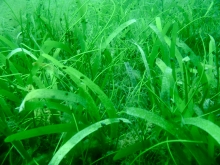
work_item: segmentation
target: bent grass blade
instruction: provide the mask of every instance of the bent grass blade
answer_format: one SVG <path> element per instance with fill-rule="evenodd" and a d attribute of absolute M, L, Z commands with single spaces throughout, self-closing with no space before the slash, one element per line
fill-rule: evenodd
<path fill-rule="evenodd" d="M 220 143 L 220 127 L 213 123 L 213 122 L 200 118 L 185 118 L 184 121 L 184 123 L 189 125 L 193 125 L 205 131 L 211 136 L 218 142 L 219 145 Z"/>
<path fill-rule="evenodd" d="M 143 50 L 138 44 L 134 42 L 134 43 L 138 48 L 141 54 L 142 59 L 146 70 L 146 76 L 149 81 L 150 82 L 147 82 L 148 87 L 149 85 L 150 90 L 154 92 L 155 94 L 155 90 L 153 85 L 151 84 L 153 84 L 152 79 L 153 79 L 151 75 L 149 64 L 147 60 L 147 56 L 145 54 Z M 151 95 L 149 96 L 151 101 L 154 106 L 155 103 L 155 98 Z"/>
<path fill-rule="evenodd" d="M 102 91 L 98 85 L 97 85 L 91 80 L 83 74 L 77 70 L 71 67 L 67 67 L 63 65 L 58 61 L 52 57 L 47 54 L 42 54 L 42 56 L 49 60 L 54 64 L 60 68 L 69 75 L 70 75 L 70 78 L 76 83 L 78 87 L 85 91 L 86 94 L 87 92 L 86 88 L 85 90 L 85 86 L 86 86 L 96 94 L 106 109 L 107 113 L 111 119 L 117 117 L 117 112 L 113 104 L 106 94 Z M 112 126 L 112 131 L 113 137 L 116 136 L 117 132 L 117 128 L 115 125 L 113 128 Z"/>
<path fill-rule="evenodd" d="M 5 140 L 3 141 L 8 142 L 12 142 L 20 140 L 22 140 L 26 139 L 40 136 L 45 135 L 56 133 L 68 132 L 70 131 L 72 132 L 77 131 L 75 125 L 73 124 L 55 124 L 57 125 L 52 125 L 40 127 L 24 131 L 14 134 L 7 136 Z"/>
<path fill-rule="evenodd" d="M 175 127 L 171 124 L 161 117 L 153 113 L 146 110 L 141 109 L 139 108 L 129 107 L 128 109 L 127 107 L 125 113 L 129 115 L 141 118 L 148 121 L 148 122 L 153 123 L 159 126 L 170 133 L 174 135 L 178 134 L 177 133 Z"/>
<path fill-rule="evenodd" d="M 44 108 L 47 107 L 49 109 L 57 110 L 61 112 L 64 112 L 70 115 L 72 114 L 71 108 L 63 104 L 58 103 L 60 102 L 48 101 L 50 100 L 44 101 L 40 100 L 36 101 L 32 100 L 25 103 L 25 110 L 26 108 L 29 112 L 30 111 L 42 108 L 43 106 Z"/>
<path fill-rule="evenodd" d="M 73 93 L 59 90 L 51 89 L 36 89 L 27 94 L 23 101 L 22 102 L 19 108 L 19 112 L 21 112 L 25 107 L 25 102 L 32 99 L 41 98 L 54 99 L 68 101 L 79 103 L 82 105 L 86 106 L 86 103 L 84 99 L 78 95 L 74 94 Z"/>
<path fill-rule="evenodd" d="M 116 30 L 112 32 L 102 45 L 102 49 L 104 50 L 113 39 L 124 29 L 130 25 L 136 22 L 136 21 L 137 20 L 134 19 L 130 20 L 120 25 Z"/>
<path fill-rule="evenodd" d="M 93 124 L 84 129 L 77 133 L 71 138 L 61 147 L 60 148 L 53 157 L 49 163 L 49 165 L 58 165 L 67 153 L 82 140 L 82 139 L 96 131 L 105 125 L 109 125 L 115 123 L 123 122 L 125 123 L 129 123 L 130 125 L 130 121 L 126 119 L 122 118 L 114 118 L 110 119 L 106 119 Z"/>
<path fill-rule="evenodd" d="M 147 57 L 144 52 L 142 48 L 136 43 L 134 43 L 138 48 L 141 54 L 142 59 L 146 70 L 146 74 L 147 72 L 146 76 L 151 80 L 152 77 L 151 76 L 149 65 L 147 59 Z"/>
<path fill-rule="evenodd" d="M 129 115 L 143 119 L 160 127 L 174 136 L 178 139 L 186 139 L 184 140 L 190 139 L 188 136 L 189 133 L 187 132 L 183 129 L 182 130 L 177 128 L 176 124 L 169 122 L 163 118 L 159 116 L 158 115 L 143 109 L 131 107 L 127 108 L 126 107 L 125 113 Z M 208 163 L 207 158 L 207 157 L 199 148 L 194 145 L 186 144 L 188 143 L 183 143 L 184 145 L 191 153 L 197 161 L 200 164 L 204 165 Z M 191 120 L 187 121 L 190 122 L 190 121 Z M 200 122 L 196 123 L 197 124 Z M 220 134 L 220 133 L 216 133 L 219 134 Z M 208 128 L 210 128 L 209 126 Z"/>
<path fill-rule="evenodd" d="M 8 54 L 7 57 L 8 59 L 15 55 L 16 54 L 20 52 L 23 52 L 30 56 L 31 58 L 37 61 L 38 60 L 36 56 L 29 51 L 23 48 L 17 48 L 15 49 Z"/>

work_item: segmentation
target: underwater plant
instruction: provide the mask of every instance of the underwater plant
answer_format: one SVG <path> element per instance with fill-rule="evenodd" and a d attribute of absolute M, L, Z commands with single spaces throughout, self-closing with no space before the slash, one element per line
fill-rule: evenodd
<path fill-rule="evenodd" d="M 1 165 L 6 164 L 139 164 L 196 164 L 203 165 L 219 164 L 220 143 L 219 112 L 220 108 L 219 71 L 219 23 L 219 9 L 220 3 L 216 0 L 181 1 L 143 0 L 136 1 L 122 0 L 108 0 L 104 1 L 92 0 L 80 1 L 80 0 L 64 2 L 55 0 L 43 1 L 21 1 L 19 6 L 12 1 L 4 1 L 1 6 L 6 16 L 2 19 L 0 31 L 0 131 L 0 161 Z"/>

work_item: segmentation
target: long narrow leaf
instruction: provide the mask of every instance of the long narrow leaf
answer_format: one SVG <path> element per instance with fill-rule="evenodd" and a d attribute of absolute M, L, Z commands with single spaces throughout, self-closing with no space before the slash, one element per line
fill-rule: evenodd
<path fill-rule="evenodd" d="M 11 142 L 15 141 L 22 140 L 39 136 L 55 133 L 59 133 L 71 131 L 76 131 L 75 125 L 73 124 L 55 124 L 57 125 L 52 125 L 40 127 L 24 131 L 16 133 L 17 134 L 8 135 L 10 136 L 6 137 L 5 142 Z"/>
<path fill-rule="evenodd" d="M 1 41 L 10 47 L 11 49 L 15 49 L 17 47 L 16 44 L 13 43 L 6 38 L 0 35 L 0 41 Z"/>
<path fill-rule="evenodd" d="M 36 56 L 29 51 L 23 48 L 17 48 L 15 49 L 8 54 L 7 57 L 8 59 L 12 57 L 14 55 L 20 52 L 24 52 L 25 53 L 31 57 L 35 60 L 38 60 Z"/>
<path fill-rule="evenodd" d="M 85 90 L 85 86 L 86 86 L 92 90 L 98 97 L 102 103 L 106 110 L 110 118 L 114 118 L 117 117 L 116 110 L 114 107 L 113 103 L 111 101 L 107 96 L 100 88 L 99 86 L 98 86 L 91 80 L 83 74 L 77 70 L 71 67 L 67 67 L 63 65 L 58 61 L 52 57 L 46 54 L 42 54 L 42 56 L 53 62 L 53 64 L 57 65 L 60 68 L 69 75 L 70 75 L 70 78 L 83 90 L 84 88 L 86 94 L 88 92 Z M 115 125 L 114 128 L 112 126 L 112 136 L 116 136 L 117 132 L 117 128 Z M 96 111 L 95 113 L 97 113 Z"/>
<path fill-rule="evenodd" d="M 190 139 L 188 136 L 189 133 L 184 131 L 182 128 L 182 130 L 178 128 L 178 126 L 168 121 L 154 113 L 138 108 L 128 107 L 130 108 L 126 108 L 125 113 L 129 115 L 143 119 L 160 127 L 174 136 L 178 139 Z M 183 143 L 189 150 L 195 158 L 199 164 L 204 165 L 208 164 L 208 159 L 204 152 L 194 145 L 186 144 L 188 143 Z"/>
<path fill-rule="evenodd" d="M 82 130 L 76 134 L 71 138 L 58 150 L 49 163 L 49 165 L 58 165 L 67 153 L 82 140 L 82 139 L 96 131 L 104 125 L 109 125 L 115 123 L 122 122 L 126 123 L 130 123 L 130 121 L 126 119 L 122 118 L 113 118 L 111 119 L 106 119 L 93 124 Z"/>
<path fill-rule="evenodd" d="M 165 130 L 169 132 L 174 135 L 176 134 L 176 131 L 174 126 L 161 117 L 154 113 L 139 108 L 129 107 L 130 108 L 126 108 L 126 114 L 137 117 L 141 118 L 150 122 L 151 123 L 153 123 L 159 126 Z"/>
<path fill-rule="evenodd" d="M 102 45 L 102 49 L 105 49 L 112 40 L 124 29 L 130 25 L 136 22 L 136 21 L 137 20 L 134 19 L 130 20 L 120 25 L 116 30 L 112 32 Z"/>
<path fill-rule="evenodd" d="M 186 118 L 185 120 L 184 118 L 184 123 L 186 124 L 193 125 L 200 128 L 210 134 L 210 136 L 212 136 L 220 145 L 220 127 L 216 125 L 212 122 L 201 118 Z"/>
<path fill-rule="evenodd" d="M 150 78 L 148 79 L 151 79 L 151 77 L 149 65 L 147 59 L 147 57 L 144 52 L 142 48 L 136 43 L 134 43 L 138 48 L 141 54 L 142 59 L 146 70 L 146 74 L 147 72 L 146 76 Z"/>
<path fill-rule="evenodd" d="M 159 39 L 161 43 L 161 47 L 163 59 L 166 64 L 166 65 L 170 66 L 170 55 L 168 47 L 166 42 L 165 41 L 163 34 L 161 33 L 155 25 L 151 24 L 148 26 L 157 34 L 158 38 Z"/>
<path fill-rule="evenodd" d="M 78 95 L 74 94 L 70 92 L 60 91 L 62 90 L 48 89 L 36 89 L 38 90 L 34 90 L 27 94 L 23 101 L 22 102 L 20 106 L 19 111 L 20 113 L 25 107 L 25 102 L 29 100 L 39 98 L 43 98 L 54 99 L 67 101 L 79 103 L 82 105 L 86 106 L 86 103 L 84 99 Z"/>

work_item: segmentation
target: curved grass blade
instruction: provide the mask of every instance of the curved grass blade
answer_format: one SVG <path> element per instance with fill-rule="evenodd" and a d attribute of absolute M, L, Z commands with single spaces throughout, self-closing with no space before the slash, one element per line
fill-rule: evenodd
<path fill-rule="evenodd" d="M 12 142 L 20 140 L 22 140 L 35 137 L 49 134 L 58 133 L 66 132 L 71 131 L 77 131 L 75 125 L 76 124 L 55 124 L 57 125 L 52 125 L 40 127 L 24 131 L 14 134 L 7 136 L 5 140 L 3 141 L 8 142 Z"/>
<path fill-rule="evenodd" d="M 160 96 L 163 101 L 166 105 L 166 107 L 162 108 L 167 115 L 171 112 L 163 109 L 168 109 L 170 106 L 170 98 L 172 97 L 173 100 L 179 108 L 180 104 L 181 106 L 182 101 L 179 95 L 178 90 L 174 82 L 173 71 L 173 69 L 169 67 L 159 58 L 157 58 L 156 61 L 157 66 L 159 67 L 163 74 L 161 89 L 161 92 Z"/>
<path fill-rule="evenodd" d="M 109 125 L 114 123 L 118 123 L 122 121 L 122 122 L 126 123 L 130 123 L 130 121 L 126 119 L 122 118 L 113 118 L 111 119 L 106 119 L 93 124 L 82 130 L 76 134 L 71 138 L 58 150 L 49 163 L 49 165 L 58 165 L 67 153 L 82 140 L 82 139 L 96 131 L 105 125 Z"/>
<path fill-rule="evenodd" d="M 184 130 L 184 129 L 181 130 L 180 128 L 171 122 L 169 122 L 163 118 L 149 111 L 138 108 L 128 107 L 130 108 L 126 108 L 125 113 L 129 115 L 143 119 L 160 127 L 174 136 L 178 139 L 190 139 L 188 136 L 189 133 L 185 131 Z M 183 143 L 186 147 L 191 153 L 197 161 L 200 164 L 204 165 L 208 164 L 208 160 L 207 156 L 201 149 L 194 145 L 186 144 L 188 143 Z M 218 133 L 219 135 L 220 133 L 220 132 Z"/>
<path fill-rule="evenodd" d="M 141 108 L 128 107 L 130 108 L 126 108 L 126 114 L 137 117 L 141 118 L 148 121 L 148 122 L 153 123 L 159 126 L 165 130 L 169 132 L 174 135 L 178 134 L 177 133 L 175 127 L 170 123 L 166 121 L 166 120 L 159 116 L 153 113 L 146 110 L 140 109 Z"/>
<path fill-rule="evenodd" d="M 203 17 L 206 17 L 207 15 L 211 10 L 214 4 L 214 1 L 212 1 L 206 12 Z"/>
<path fill-rule="evenodd" d="M 7 56 L 8 60 L 10 58 L 17 53 L 22 52 L 26 53 L 28 55 L 35 60 L 38 60 L 36 56 L 29 51 L 23 48 L 17 48 L 15 49 L 8 54 Z"/>
<path fill-rule="evenodd" d="M 134 43 L 138 48 L 141 54 L 142 59 L 146 70 L 146 74 L 147 72 L 146 76 L 151 80 L 151 75 L 149 65 L 147 59 L 147 57 L 144 52 L 142 48 L 136 43 Z"/>
<path fill-rule="evenodd" d="M 77 86 L 83 90 L 85 94 L 88 93 L 86 89 L 86 86 L 96 94 L 106 109 L 107 113 L 109 116 L 109 118 L 116 118 L 117 116 L 116 112 L 117 112 L 113 104 L 109 98 L 107 96 L 100 88 L 98 85 L 97 85 L 91 80 L 83 74 L 77 70 L 71 67 L 67 67 L 63 65 L 58 61 L 52 57 L 47 54 L 42 54 L 42 56 L 51 61 L 57 66 L 60 68 L 69 75 L 70 75 L 70 77 L 77 85 Z M 116 137 L 117 133 L 117 126 L 113 126 L 115 127 L 112 127 L 112 136 Z"/>
<path fill-rule="evenodd" d="M 146 76 L 148 80 L 147 83 L 148 87 L 149 85 L 150 90 L 154 92 L 155 94 L 155 90 L 153 85 L 152 80 L 153 79 L 151 75 L 149 64 L 147 60 L 147 56 L 145 54 L 143 50 L 138 44 L 134 42 L 134 43 L 138 48 L 141 54 L 142 59 L 146 70 Z M 151 95 L 149 95 L 149 97 L 153 105 L 155 104 L 155 98 Z"/>
<path fill-rule="evenodd" d="M 102 49 L 105 49 L 112 40 L 124 29 L 135 22 L 137 21 L 135 19 L 131 19 L 133 20 L 130 20 L 120 25 L 116 30 L 112 32 L 102 45 Z"/>
<path fill-rule="evenodd" d="M 186 118 L 185 120 L 184 118 L 184 123 L 186 124 L 193 125 L 205 131 L 211 136 L 218 142 L 219 145 L 220 143 L 220 127 L 213 123 L 213 122 L 200 118 Z"/>
<path fill-rule="evenodd" d="M 82 105 L 86 106 L 86 103 L 84 99 L 78 95 L 74 94 L 73 93 L 59 90 L 51 89 L 36 89 L 38 90 L 34 90 L 27 94 L 26 96 L 22 102 L 19 108 L 19 112 L 21 112 L 25 107 L 25 102 L 32 99 L 41 98 L 54 99 L 67 101 L 79 103 Z"/>
<path fill-rule="evenodd" d="M 25 110 L 31 111 L 34 110 L 41 108 L 45 108 L 45 107 L 49 109 L 60 110 L 58 111 L 64 112 L 71 115 L 72 113 L 72 112 L 69 107 L 59 103 L 47 100 L 48 101 L 34 101 L 26 102 L 25 105 Z"/>

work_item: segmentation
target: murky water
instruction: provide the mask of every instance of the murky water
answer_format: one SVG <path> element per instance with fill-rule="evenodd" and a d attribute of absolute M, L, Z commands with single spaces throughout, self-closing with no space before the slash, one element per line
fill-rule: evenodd
<path fill-rule="evenodd" d="M 70 9 L 70 7 L 74 5 L 75 1 L 65 1 L 55 0 L 49 0 L 45 1 L 41 0 L 18 0 L 20 1 L 14 0 L 1 0 L 0 3 L 0 35 L 7 33 L 14 35 L 20 31 L 19 22 L 20 20 L 25 21 L 27 17 L 28 14 L 34 14 L 40 7 L 44 8 L 45 11 L 49 11 L 51 15 L 55 15 L 57 16 L 62 15 L 62 14 Z"/>

